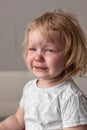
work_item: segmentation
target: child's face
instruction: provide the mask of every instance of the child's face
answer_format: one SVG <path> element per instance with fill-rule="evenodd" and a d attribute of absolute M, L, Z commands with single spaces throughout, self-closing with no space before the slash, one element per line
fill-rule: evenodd
<path fill-rule="evenodd" d="M 53 40 L 54 41 L 50 41 L 50 42 L 46 40 L 47 39 L 43 37 L 39 31 L 35 30 L 31 31 L 30 31 L 28 39 L 29 42 L 28 47 L 28 51 L 26 60 L 27 64 L 28 67 L 31 72 L 33 72 L 36 77 L 40 79 L 47 79 L 45 80 L 50 79 L 57 78 L 59 74 L 63 71 L 64 67 L 64 43 L 60 43 L 60 33 L 58 32 L 50 31 L 50 34 Z"/>

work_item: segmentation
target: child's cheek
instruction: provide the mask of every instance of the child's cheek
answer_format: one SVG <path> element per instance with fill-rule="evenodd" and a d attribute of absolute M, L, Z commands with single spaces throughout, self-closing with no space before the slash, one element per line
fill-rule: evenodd
<path fill-rule="evenodd" d="M 27 60 L 26 61 L 28 69 L 29 68 L 31 68 L 32 64 L 32 58 L 28 56 L 27 55 Z"/>

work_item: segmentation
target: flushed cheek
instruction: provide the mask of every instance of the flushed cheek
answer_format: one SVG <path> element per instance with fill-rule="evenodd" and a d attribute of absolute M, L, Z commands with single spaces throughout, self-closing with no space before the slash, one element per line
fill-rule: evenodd
<path fill-rule="evenodd" d="M 54 71 L 60 73 L 64 68 L 64 59 L 61 55 L 58 59 L 58 57 L 54 57 L 53 60 L 49 60 L 48 63 L 50 70 L 50 71 Z"/>
<path fill-rule="evenodd" d="M 27 66 L 30 70 L 32 68 L 33 62 L 33 61 L 32 57 L 28 57 L 27 55 L 26 64 L 27 62 Z"/>

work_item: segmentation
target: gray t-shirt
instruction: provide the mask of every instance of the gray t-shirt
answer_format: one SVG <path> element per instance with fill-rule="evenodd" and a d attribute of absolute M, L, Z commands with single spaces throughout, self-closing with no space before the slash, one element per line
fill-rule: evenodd
<path fill-rule="evenodd" d="M 22 97 L 20 102 L 20 106 L 24 108 L 25 115 L 24 116 L 26 130 L 63 130 L 63 128 L 70 127 L 78 126 L 80 125 L 87 124 L 87 99 L 81 91 L 77 86 L 72 79 L 65 81 L 64 82 L 52 87 L 48 88 L 40 88 L 36 86 L 37 79 L 33 79 L 35 80 L 30 81 L 26 84 L 24 88 Z"/>

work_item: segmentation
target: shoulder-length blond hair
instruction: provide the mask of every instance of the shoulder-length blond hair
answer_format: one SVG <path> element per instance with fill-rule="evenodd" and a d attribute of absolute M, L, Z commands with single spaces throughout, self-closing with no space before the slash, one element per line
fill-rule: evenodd
<path fill-rule="evenodd" d="M 69 10 L 66 10 L 61 9 L 50 12 L 50 11 L 45 13 L 39 17 L 33 20 L 28 26 L 26 31 L 25 38 L 23 43 L 24 47 L 24 57 L 26 61 L 27 53 L 27 47 L 29 43 L 28 44 L 28 39 L 29 33 L 31 30 L 38 29 L 42 34 L 42 35 L 51 40 L 53 39 L 49 36 L 48 30 L 59 31 L 60 31 L 61 35 L 61 38 L 63 38 L 65 43 L 65 66 L 64 71 L 60 74 L 62 75 L 62 79 L 66 79 L 78 73 L 79 73 L 80 76 L 84 76 L 85 72 L 86 74 L 87 66 L 87 50 L 86 46 L 87 42 L 83 31 L 76 16 Z"/>

